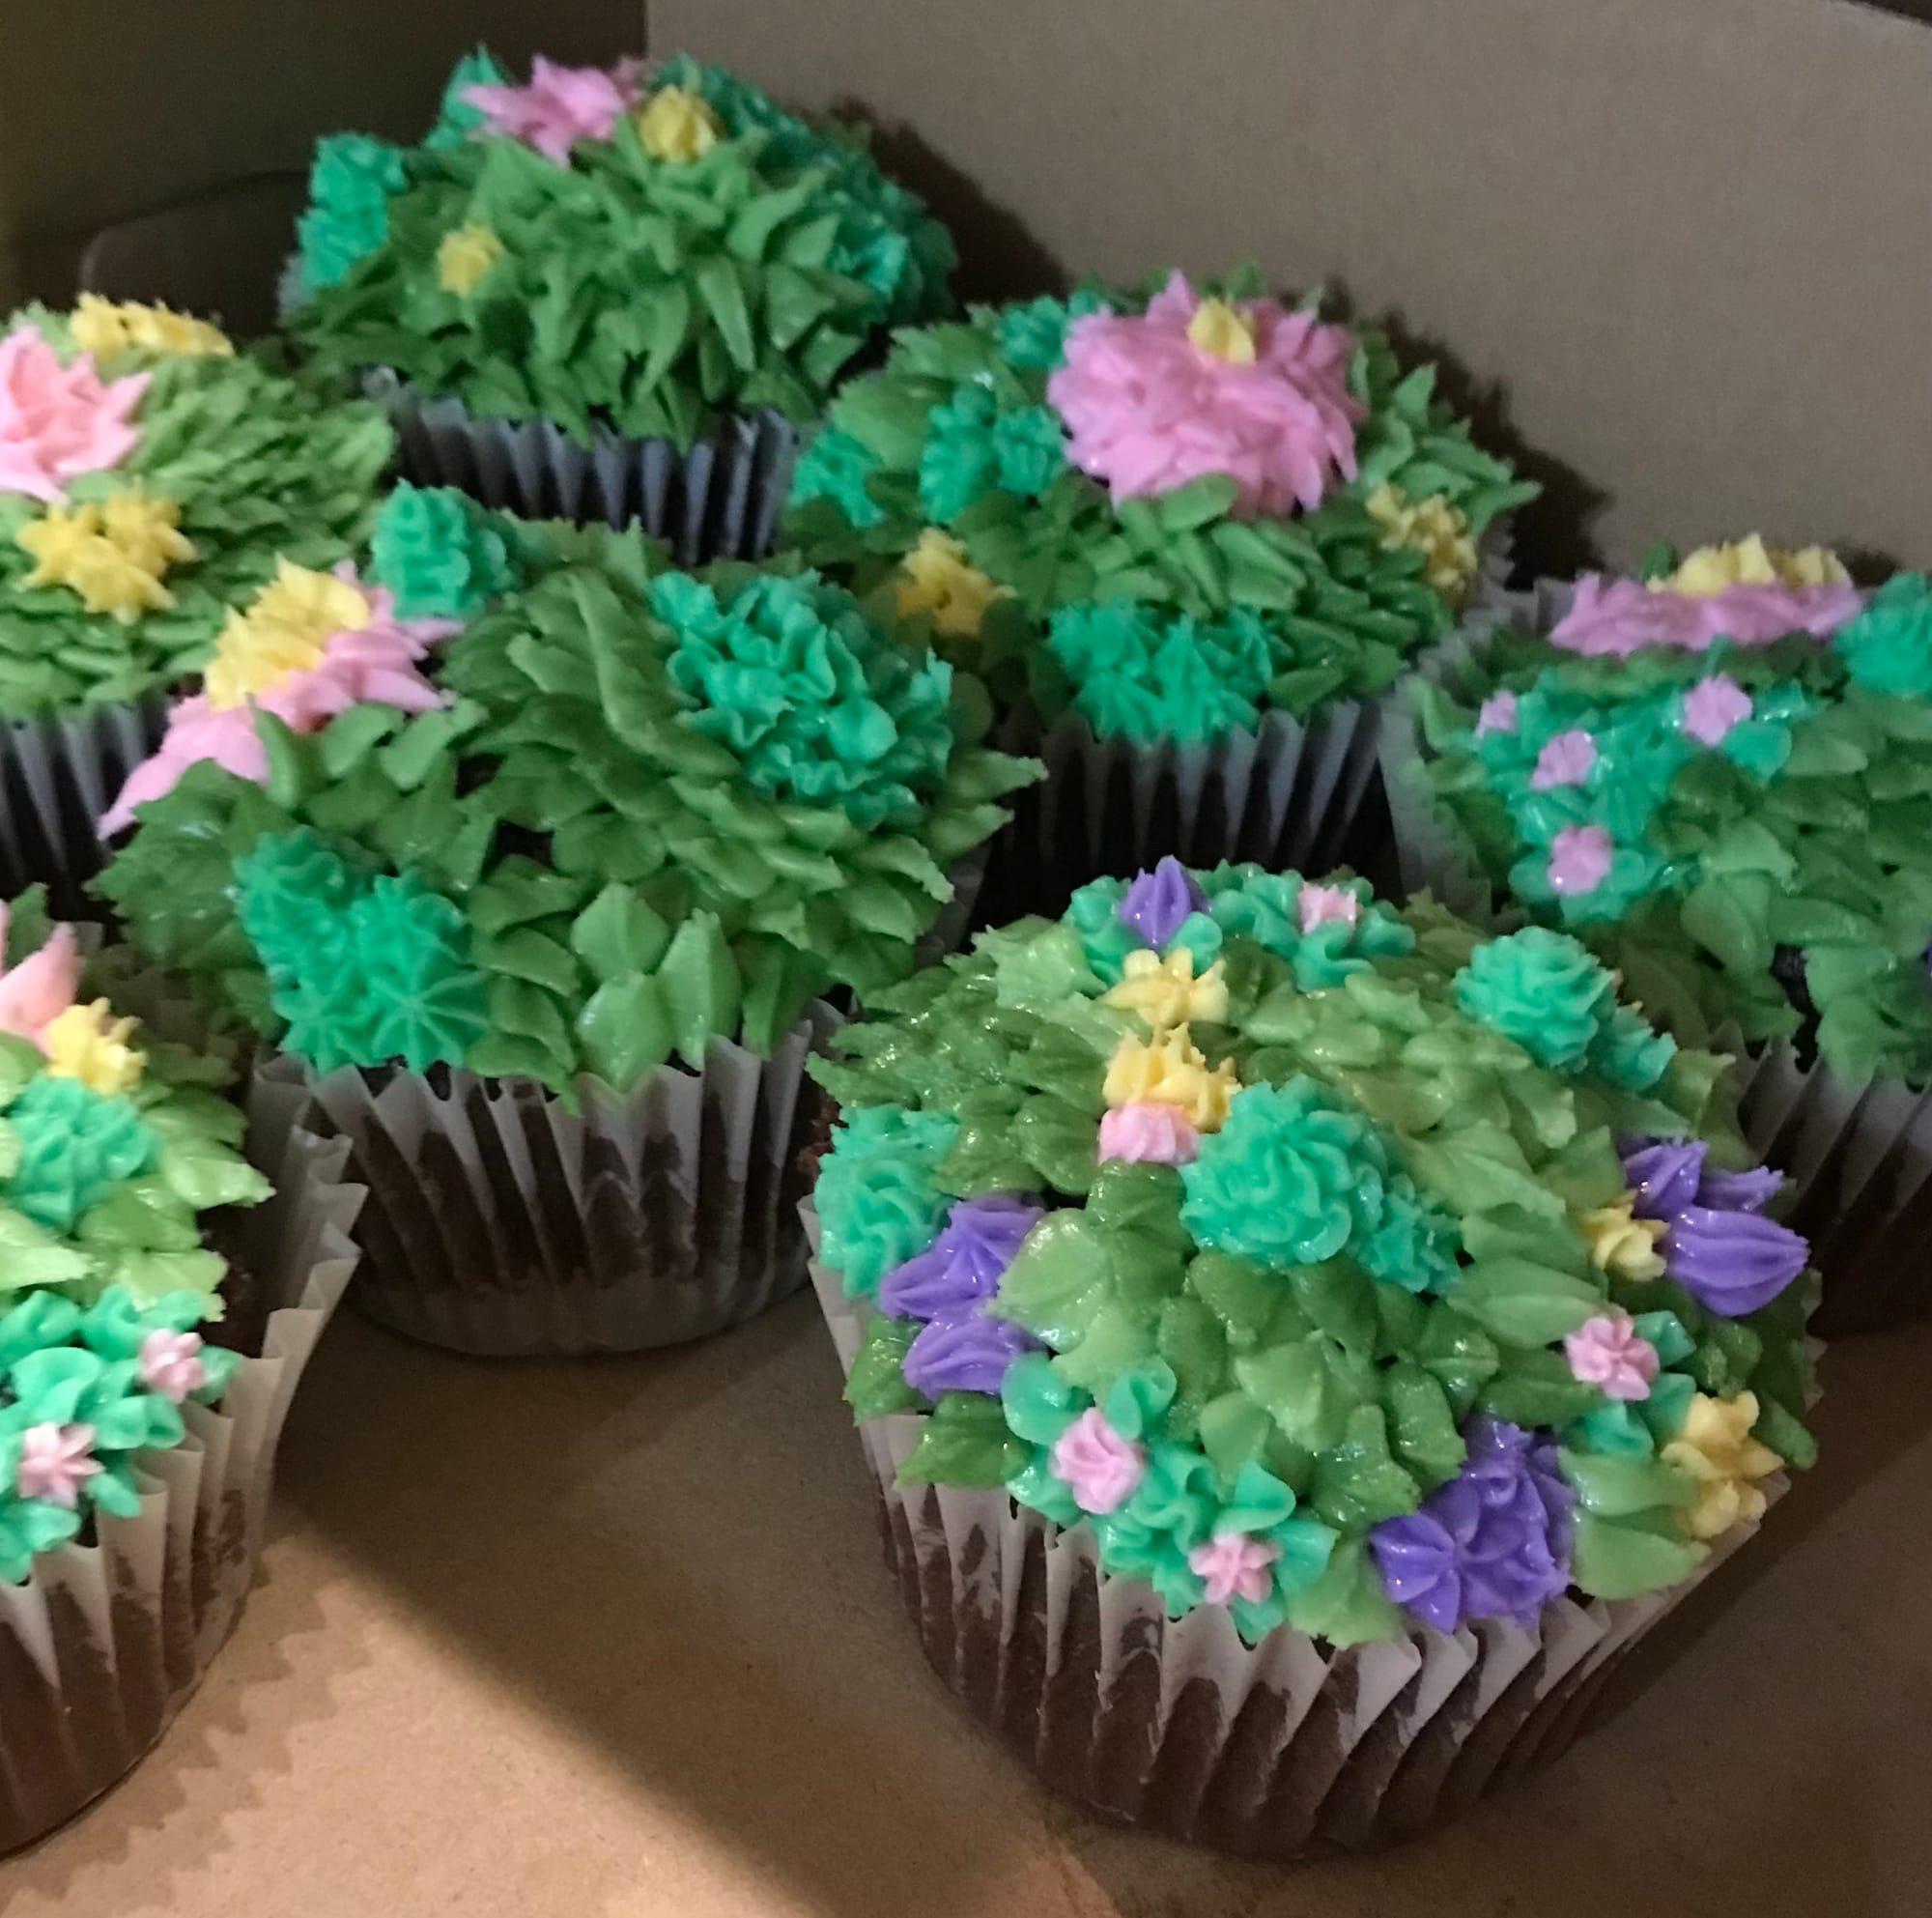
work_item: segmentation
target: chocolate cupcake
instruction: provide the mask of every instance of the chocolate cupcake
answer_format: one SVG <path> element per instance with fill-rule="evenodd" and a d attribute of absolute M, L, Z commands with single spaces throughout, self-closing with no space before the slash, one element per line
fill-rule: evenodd
<path fill-rule="evenodd" d="M 347 1234 L 360 1193 L 337 1182 L 345 1154 L 293 1125 L 298 1101 L 258 1086 L 242 1108 L 221 1095 L 231 1074 L 222 1060 L 140 1028 L 127 1009 L 154 996 L 121 968 L 86 966 L 72 929 L 48 925 L 38 891 L 0 908 L 0 1131 L 6 1145 L 0 1202 L 5 1284 L 0 1312 L 0 1849 L 28 1844 L 111 1786 L 149 1750 L 221 1647 L 255 1576 L 280 1423 L 309 1356 L 354 1268 Z"/>
<path fill-rule="evenodd" d="M 884 371 L 846 386 L 800 465 L 784 532 L 811 559 L 928 624 L 937 644 L 988 678 L 1009 726 L 1004 741 L 1045 759 L 1048 782 L 1021 806 L 988 895 L 1007 912 L 1061 909 L 1074 887 L 1096 871 L 1127 871 L 1164 856 L 1329 864 L 1377 837 L 1375 739 L 1378 701 L 1409 657 L 1448 634 L 1479 587 L 1484 555 L 1499 569 L 1511 509 L 1534 495 L 1435 394 L 1433 365 L 1406 369 L 1376 328 L 1329 323 L 1263 296 L 1252 275 L 1199 292 L 1179 272 L 1151 295 L 1101 289 L 972 312 L 968 322 L 900 334 Z"/>
<path fill-rule="evenodd" d="M 1618 1000 L 1613 979 L 1576 939 L 1541 928 L 1492 939 L 1427 902 L 1391 909 L 1357 880 L 1164 865 L 1135 880 L 1090 883 L 1060 921 L 1024 920 L 883 996 L 812 1070 L 842 1107 L 814 1192 L 815 1275 L 880 1492 L 889 1556 L 934 1668 L 1050 1782 L 1108 1817 L 1270 1859 L 1405 1837 L 1558 1749 L 1608 1666 L 1755 1527 L 1790 1468 L 1812 1460 L 1805 1315 L 1816 1294 L 1804 1241 L 1769 1216 L 1782 1180 L 1754 1162 L 1737 1131 L 1722 1060 L 1676 1045 Z"/>
<path fill-rule="evenodd" d="M 309 565 L 331 565 L 367 537 L 394 443 L 379 412 L 368 404 L 333 405 L 236 349 L 214 326 L 163 309 L 82 297 L 71 315 L 30 306 L 0 325 L 0 896 L 45 881 L 61 910 L 82 909 L 81 884 L 100 863 L 94 820 L 158 734 L 166 698 L 206 665 L 228 615 L 269 581 L 279 553 Z"/>
<path fill-rule="evenodd" d="M 298 581 L 304 623 L 245 622 L 218 669 L 251 689 L 246 706 L 207 694 L 178 708 L 156 758 L 135 772 L 108 825 L 135 827 L 99 883 L 147 957 L 189 981 L 211 1013 L 247 1026 L 349 1137 L 371 1195 L 362 1223 L 364 1309 L 400 1330 L 457 1349 L 504 1354 L 636 1349 L 709 1333 L 751 1315 L 804 1279 L 793 1166 L 812 1111 L 804 1060 L 839 1016 L 834 1001 L 894 984 L 964 921 L 957 876 L 1008 816 L 998 801 L 1037 770 L 980 746 L 983 705 L 965 677 L 795 563 L 680 571 L 641 533 L 519 523 L 450 493 L 403 488 L 383 511 L 369 573 Z"/>
<path fill-rule="evenodd" d="M 850 127 L 808 125 L 745 81 L 689 59 L 570 70 L 539 58 L 522 86 L 482 51 L 458 64 L 435 129 L 413 149 L 350 133 L 320 141 L 287 292 L 289 328 L 322 365 L 362 378 L 394 416 L 412 480 L 459 486 L 529 516 L 642 523 L 689 562 L 723 555 L 753 558 L 766 553 L 790 477 L 798 427 L 816 418 L 840 370 L 885 329 L 947 312 L 953 243 L 915 196 L 886 178 Z"/>
<path fill-rule="evenodd" d="M 1829 1281 L 1820 1323 L 1836 1332 L 1879 1323 L 1932 1303 L 1918 1252 L 1932 1216 L 1932 584 L 1912 573 L 1863 594 L 1829 552 L 1775 553 L 1756 538 L 1673 561 L 1662 552 L 1648 579 L 1588 578 L 1520 599 L 1514 622 L 1485 644 L 1451 650 L 1408 690 L 1388 736 L 1388 772 L 1406 877 L 1471 909 L 1521 911 L 1575 933 L 1618 971 L 1652 1017 L 1687 1044 L 1725 1045 L 1744 1054 L 1745 1119 L 1751 1141 L 1789 1168 L 1799 1192 L 1793 1221 L 1809 1234 Z"/>

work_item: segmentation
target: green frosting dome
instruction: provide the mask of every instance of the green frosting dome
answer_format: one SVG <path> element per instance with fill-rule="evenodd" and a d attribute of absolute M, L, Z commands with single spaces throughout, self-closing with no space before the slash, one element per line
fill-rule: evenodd
<path fill-rule="evenodd" d="M 395 593 L 397 614 L 404 618 L 449 617 L 467 621 L 480 613 L 487 601 L 510 589 L 515 578 L 503 534 L 490 524 L 490 516 L 455 488 L 423 489 L 402 481 L 385 500 L 378 515 L 371 539 L 372 580 Z"/>
<path fill-rule="evenodd" d="M 1609 973 L 1578 940 L 1536 926 L 1479 947 L 1456 980 L 1457 1002 L 1468 1016 L 1524 1046 L 1540 1063 L 1560 1070 L 1572 1069 L 1586 1057 L 1615 1007 L 1615 984 Z"/>
<path fill-rule="evenodd" d="M 852 133 L 808 126 L 723 71 L 673 60 L 653 82 L 701 94 L 722 126 L 722 136 L 695 157 L 659 157 L 643 145 L 636 114 L 620 115 L 607 138 L 575 140 L 567 166 L 490 128 L 460 96 L 468 85 L 506 83 L 495 61 L 479 51 L 453 73 L 438 124 L 422 146 L 401 152 L 353 134 L 320 142 L 301 231 L 302 301 L 290 322 L 320 366 L 344 373 L 388 366 L 425 393 L 454 396 L 477 416 L 549 419 L 584 444 L 599 428 L 690 445 L 725 415 L 771 409 L 796 421 L 813 420 L 849 358 L 880 329 L 930 318 L 948 309 L 952 243 L 917 198 L 887 179 Z"/>
<path fill-rule="evenodd" d="M 1049 622 L 1047 643 L 1076 690 L 1073 704 L 1100 737 L 1125 737 L 1146 745 L 1170 737 L 1183 745 L 1200 744 L 1258 726 L 1261 706 L 1277 663 L 1272 636 L 1261 616 L 1237 609 L 1223 622 L 1201 621 L 1184 615 L 1168 617 L 1146 606 L 1122 602 L 1064 608 Z"/>
<path fill-rule="evenodd" d="M 1250 1641 L 1283 1623 L 1339 1645 L 1415 1629 L 1378 1556 L 1387 1537 L 1431 1537 L 1439 1489 L 1492 1457 L 1498 1425 L 1527 1433 L 1575 1504 L 1574 1527 L 1550 1548 L 1572 1589 L 1620 1598 L 1688 1578 L 1726 1521 L 1703 1472 L 1677 1449 L 1719 1400 L 1785 1463 L 1808 1465 L 1806 1319 L 1815 1274 L 1747 1301 L 1719 1298 L 1703 1260 L 1668 1241 L 1662 1274 L 1638 1257 L 1653 1236 L 1631 1217 L 1635 1154 L 1653 1140 L 1693 1169 L 1747 1166 L 1724 1060 L 1644 1043 L 1650 1029 L 1576 942 L 1543 930 L 1492 940 L 1425 900 L 1396 911 L 1346 875 L 1324 882 L 1323 909 L 1353 900 L 1351 968 L 1301 977 L 1300 876 L 1236 865 L 1190 874 L 1093 881 L 1060 921 L 1024 920 L 878 994 L 810 1069 L 842 1107 L 816 1187 L 823 1260 L 864 1304 L 846 1395 L 860 1418 L 908 1414 L 919 1422 L 902 1482 L 1004 1489 L 1054 1526 L 1091 1530 L 1103 1573 L 1146 1581 L 1175 1614 L 1222 1602 Z M 1523 1003 L 1552 987 L 1576 1002 L 1561 1045 L 1519 1043 Z M 1641 1400 L 1608 1393 L 1609 1356 L 1635 1338 L 1658 1362 Z M 1713 1188 L 1717 1225 L 1763 1203 L 1756 1180 Z M 1780 1229 L 1755 1216 L 1740 1229 L 1760 1245 Z"/>
<path fill-rule="evenodd" d="M 115 1186 L 146 1170 L 156 1157 L 158 1142 L 132 1106 L 99 1095 L 76 1079 L 44 1075 L 34 1078 L 9 1105 L 6 1117 L 18 1152 L 14 1169 L 0 1188 L 0 1201 L 51 1231 L 65 1234 Z"/>
<path fill-rule="evenodd" d="M 1932 581 L 1921 574 L 1901 574 L 1873 594 L 1861 615 L 1837 632 L 1832 643 L 1846 664 L 1852 683 L 1873 693 L 1922 701 L 1932 698 Z"/>

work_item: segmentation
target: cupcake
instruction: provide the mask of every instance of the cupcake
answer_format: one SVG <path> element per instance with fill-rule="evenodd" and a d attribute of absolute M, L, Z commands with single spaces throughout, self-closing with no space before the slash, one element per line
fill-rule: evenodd
<path fill-rule="evenodd" d="M 293 1127 L 296 1101 L 257 1086 L 242 1108 L 222 1095 L 230 1074 L 220 1058 L 158 1036 L 128 1014 L 155 995 L 124 966 L 87 966 L 72 928 L 49 925 L 38 889 L 0 908 L 0 1243 L 7 1250 L 0 1347 L 0 1849 L 27 1845 L 114 1784 L 151 1747 L 220 1648 L 254 1581 L 280 1423 L 308 1357 L 354 1267 L 347 1228 L 360 1195 L 337 1181 L 344 1153 Z"/>
<path fill-rule="evenodd" d="M 1057 910 L 1094 870 L 1131 870 L 1164 855 L 1324 864 L 1342 856 L 1373 783 L 1378 701 L 1410 656 L 1449 632 L 1479 583 L 1484 552 L 1499 557 L 1509 512 L 1537 490 L 1473 443 L 1466 425 L 1435 396 L 1433 365 L 1405 372 L 1385 336 L 1264 299 L 1249 274 L 1215 293 L 1176 274 L 1151 298 L 1102 290 L 972 311 L 968 322 L 901 334 L 883 371 L 846 386 L 800 464 L 784 530 L 811 560 L 928 623 L 936 644 L 988 678 L 1019 748 L 1041 753 L 1050 778 L 1016 820 L 1003 908 Z"/>
<path fill-rule="evenodd" d="M 813 1117 L 803 1063 L 847 994 L 869 995 L 910 973 L 923 943 L 959 936 L 955 878 L 1008 816 L 998 801 L 1038 770 L 979 745 L 984 701 L 968 679 L 813 574 L 783 562 L 679 571 L 640 533 L 514 522 L 450 492 L 402 488 L 383 508 L 368 573 L 288 574 L 303 621 L 244 617 L 104 823 L 129 835 L 99 881 L 141 951 L 284 1057 L 275 1069 L 307 1085 L 369 1188 L 359 1302 L 382 1321 L 439 1345 L 497 1354 L 635 1349 L 705 1334 L 749 1316 L 804 1279 L 795 1158 Z"/>
<path fill-rule="evenodd" d="M 156 307 L 114 303 L 84 294 L 71 316 L 30 306 L 0 327 L 0 895 L 43 879 L 64 910 L 80 905 L 79 886 L 99 863 L 92 822 L 132 766 L 153 746 L 166 694 L 205 665 L 229 612 L 268 581 L 278 550 L 313 566 L 332 563 L 367 536 L 393 440 L 374 407 L 331 405 L 236 350 L 214 326 Z"/>
<path fill-rule="evenodd" d="M 1864 595 L 1827 551 L 1775 552 L 1755 538 L 1673 560 L 1662 553 L 1648 579 L 1590 577 L 1523 601 L 1515 626 L 1443 663 L 1437 685 L 1418 681 L 1403 723 L 1390 730 L 1391 780 L 1406 875 L 1478 908 L 1502 902 L 1571 932 L 1619 971 L 1650 1015 L 1686 1044 L 1737 1047 L 1747 1054 L 1745 1110 L 1751 1140 L 1789 1167 L 1801 1191 L 1794 1219 L 1811 1237 L 1828 1278 L 1824 1324 L 1841 1331 L 1932 1302 L 1918 1254 L 1932 1220 L 1932 584 L 1911 573 Z"/>
<path fill-rule="evenodd" d="M 641 523 L 686 560 L 764 554 L 789 481 L 798 426 L 817 417 L 840 371 L 884 329 L 945 313 L 954 252 L 949 234 L 868 157 L 858 129 L 793 118 L 753 85 L 690 59 L 571 70 L 539 58 L 522 85 L 482 51 L 457 65 L 434 129 L 411 150 L 355 133 L 321 140 L 285 295 L 288 326 L 321 365 L 358 376 L 391 409 L 411 479 L 458 486 L 529 516 Z"/>
<path fill-rule="evenodd" d="M 1063 920 L 1026 919 L 882 996 L 813 1071 L 841 1107 L 815 1187 L 815 1273 L 883 1502 L 889 1555 L 934 1668 L 1054 1785 L 1112 1818 L 1270 1859 L 1386 1842 L 1451 1814 L 1496 1781 L 1557 1751 L 1608 1666 L 1755 1526 L 1789 1467 L 1811 1462 L 1805 1315 L 1815 1294 L 1804 1240 L 1768 1215 L 1782 1180 L 1752 1161 L 1736 1130 L 1722 1061 L 1655 1033 L 1579 941 L 1543 927 L 1490 938 L 1426 900 L 1397 911 L 1346 874 L 1319 882 L 1240 864 L 1193 873 L 1169 860 L 1136 878 L 1083 886 Z"/>

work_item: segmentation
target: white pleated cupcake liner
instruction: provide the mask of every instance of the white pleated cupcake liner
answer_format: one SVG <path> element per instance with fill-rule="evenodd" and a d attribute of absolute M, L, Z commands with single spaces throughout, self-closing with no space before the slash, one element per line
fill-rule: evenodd
<path fill-rule="evenodd" d="M 116 1783 L 151 1749 L 198 1682 L 232 1630 L 255 1577 L 281 1428 L 301 1375 L 356 1266 L 351 1234 L 362 1193 L 342 1179 L 346 1148 L 302 1130 L 300 1095 L 258 1077 L 249 1090 L 247 1156 L 275 1185 L 274 1196 L 242 1217 L 242 1258 L 267 1314 L 260 1356 L 243 1359 L 218 1406 L 184 1405 L 187 1437 L 180 1446 L 144 1454 L 137 1469 L 142 1507 L 131 1519 L 96 1514 L 94 1542 L 69 1544 L 37 1557 L 25 1584 L 0 1584 L 0 1849 L 16 1849 L 59 1824 Z"/>
<path fill-rule="evenodd" d="M 1752 1149 L 1793 1182 L 1788 1221 L 1808 1238 L 1825 1288 L 1815 1329 L 1829 1338 L 1876 1329 L 1932 1309 L 1932 1277 L 1924 1254 L 1932 1240 L 1932 1093 L 1893 1081 L 1848 1077 L 1818 1060 L 1806 1065 L 1789 1041 L 1751 1045 L 1735 1029 L 1718 1034 L 1716 1044 L 1736 1058 L 1743 1125 Z M 1416 679 L 1395 689 L 1381 736 L 1382 773 L 1406 891 L 1427 890 L 1456 912 L 1497 930 L 1521 926 L 1526 916 L 1498 892 L 1435 799 L 1423 748 Z M 1503 600 L 1499 611 L 1523 629 L 1547 632 L 1567 608 L 1575 587 L 1548 580 Z M 1462 698 L 1483 635 L 1461 634 L 1423 661 L 1418 675 Z"/>
<path fill-rule="evenodd" d="M 11 897 L 37 881 L 47 884 L 52 910 L 63 917 L 98 913 L 81 889 L 99 870 L 105 856 L 96 823 L 117 797 L 128 774 L 156 750 L 165 726 L 168 698 L 158 690 L 142 701 L 0 726 L 0 897 Z"/>
<path fill-rule="evenodd" d="M 679 563 L 688 567 L 716 558 L 760 558 L 772 551 L 800 443 L 797 426 L 770 408 L 721 418 L 710 436 L 682 452 L 669 438 L 633 439 L 598 427 L 588 447 L 552 421 L 473 417 L 458 398 L 420 394 L 388 368 L 367 374 L 363 391 L 386 409 L 398 437 L 403 474 L 417 485 L 453 487 L 528 519 L 554 518 L 621 528 L 635 521 L 670 546 Z"/>
<path fill-rule="evenodd" d="M 886 1556 L 933 1670 L 1049 1784 L 1100 1816 L 1258 1858 L 1285 1861 L 1336 1850 L 1367 1850 L 1409 1837 L 1463 1811 L 1488 1790 L 1561 1755 L 1614 1664 L 1757 1528 L 1739 1528 L 1719 1541 L 1694 1577 L 1669 1591 L 1620 1602 L 1559 1600 L 1530 1632 L 1510 1621 L 1486 1621 L 1446 1634 L 1417 1625 L 1396 1640 L 1341 1649 L 1284 1625 L 1247 1646 L 1225 1608 L 1205 1606 L 1175 1621 L 1147 1584 L 1099 1572 L 1089 1529 L 1063 1530 L 997 1491 L 896 1485 L 897 1473 L 919 1438 L 920 1419 L 904 1415 L 863 1423 L 859 1435 L 879 1494 Z M 844 1369 L 850 1372 L 862 1322 L 836 1274 L 814 1255 L 810 1275 Z M 816 1255 L 819 1222 L 808 1200 L 805 1228 Z M 1769 1500 L 1780 1498 L 1788 1483 L 1780 1474 L 1762 1482 Z"/>

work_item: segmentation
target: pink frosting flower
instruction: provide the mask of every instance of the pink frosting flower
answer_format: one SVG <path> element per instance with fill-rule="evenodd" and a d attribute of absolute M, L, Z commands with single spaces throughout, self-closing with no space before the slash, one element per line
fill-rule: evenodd
<path fill-rule="evenodd" d="M 0 493 L 17 493 L 50 503 L 65 500 L 64 481 L 118 465 L 137 444 L 139 434 L 128 417 L 150 384 L 150 373 L 133 374 L 102 384 L 91 355 L 78 352 L 67 365 L 37 329 L 23 324 L 0 340 Z"/>
<path fill-rule="evenodd" d="M 238 777 L 264 786 L 269 776 L 267 754 L 254 727 L 257 710 L 273 713 L 298 734 L 313 732 L 349 706 L 363 702 L 384 703 L 413 714 L 447 702 L 447 698 L 423 676 L 417 665 L 435 643 L 461 629 L 458 621 L 439 618 L 398 619 L 393 594 L 384 587 L 362 587 L 347 561 L 334 571 L 366 593 L 372 610 L 367 625 L 336 633 L 327 640 L 320 665 L 293 673 L 248 704 L 215 708 L 204 694 L 181 701 L 172 708 L 163 739 L 154 756 L 134 768 L 99 828 L 108 838 L 133 823 L 136 807 L 170 792 L 191 764 L 211 759 Z"/>
<path fill-rule="evenodd" d="M 55 926 L 47 940 L 36 951 L 9 969 L 0 963 L 0 1031 L 28 1040 L 44 1048 L 45 1027 L 74 1004 L 81 965 L 74 935 L 70 926 Z M 0 953 L 4 952 L 10 920 L 8 905 L 0 902 Z"/>
<path fill-rule="evenodd" d="M 1516 733 L 1519 725 L 1518 695 L 1510 690 L 1501 690 L 1486 698 L 1479 710 L 1474 731 L 1478 737 L 1493 731 Z"/>
<path fill-rule="evenodd" d="M 178 1406 L 208 1383 L 208 1369 L 200 1355 L 205 1345 L 199 1333 L 157 1329 L 145 1336 L 139 1351 L 139 1376 L 146 1386 Z"/>
<path fill-rule="evenodd" d="M 1609 873 L 1614 854 L 1614 844 L 1607 830 L 1593 823 L 1563 828 L 1553 836 L 1547 875 L 1551 888 L 1558 894 L 1584 894 L 1594 891 Z"/>
<path fill-rule="evenodd" d="M 573 144 L 580 139 L 608 140 L 619 120 L 639 99 L 643 64 L 627 60 L 611 70 L 561 67 L 539 55 L 533 60 L 529 84 L 523 87 L 474 84 L 463 90 L 462 100 L 485 115 L 479 133 L 507 135 L 530 146 L 559 166 L 569 166 Z"/>
<path fill-rule="evenodd" d="M 1704 596 L 1652 588 L 1641 582 L 1591 574 L 1578 580 L 1572 608 L 1551 631 L 1551 644 L 1578 653 L 1626 655 L 1647 645 L 1704 651 L 1721 638 L 1746 646 L 1768 644 L 1799 631 L 1824 638 L 1859 615 L 1862 602 L 1857 587 L 1844 582 L 1805 586 L 1737 584 Z"/>
<path fill-rule="evenodd" d="M 1583 729 L 1572 729 L 1551 737 L 1541 750 L 1529 783 L 1532 789 L 1539 791 L 1581 784 L 1597 761 L 1598 750 L 1593 737 Z"/>
<path fill-rule="evenodd" d="M 1192 1162 L 1200 1153 L 1200 1133 L 1187 1113 L 1175 1105 L 1138 1101 L 1109 1110 L 1101 1120 L 1097 1143 L 1101 1159 L 1177 1165 Z"/>
<path fill-rule="evenodd" d="M 1272 1584 L 1272 1566 L 1282 1554 L 1277 1543 L 1236 1532 L 1218 1532 L 1208 1543 L 1191 1549 L 1188 1567 L 1204 1580 L 1206 1602 L 1225 1605 L 1236 1597 L 1255 1604 L 1267 1597 Z"/>
<path fill-rule="evenodd" d="M 1638 1401 L 1647 1398 L 1662 1366 L 1656 1348 L 1636 1331 L 1634 1319 L 1618 1310 L 1592 1317 L 1563 1341 L 1572 1372 L 1578 1381 L 1599 1386 L 1610 1400 Z"/>
<path fill-rule="evenodd" d="M 1141 316 L 1092 314 L 1077 320 L 1068 332 L 1065 363 L 1051 376 L 1047 394 L 1069 429 L 1068 458 L 1075 466 L 1107 483 L 1115 501 L 1171 491 L 1207 474 L 1227 474 L 1237 483 L 1236 514 L 1283 517 L 1319 504 L 1334 473 L 1355 477 L 1354 424 L 1364 410 L 1348 392 L 1345 380 L 1355 346 L 1349 332 L 1267 300 L 1240 303 L 1228 317 L 1253 352 L 1227 356 L 1196 343 L 1189 329 L 1204 302 L 1179 272 Z"/>
<path fill-rule="evenodd" d="M 1685 698 L 1681 715 L 1682 729 L 1706 746 L 1719 747 L 1735 726 L 1751 716 L 1752 698 L 1730 676 L 1719 673 L 1699 682 Z"/>
<path fill-rule="evenodd" d="M 1358 899 L 1345 887 L 1309 883 L 1303 885 L 1298 895 L 1297 907 L 1300 930 L 1304 935 L 1312 933 L 1319 926 L 1329 923 L 1341 923 L 1353 928 L 1359 921 L 1360 904 Z"/>
<path fill-rule="evenodd" d="M 103 1469 L 92 1454 L 96 1431 L 91 1425 L 45 1422 L 30 1427 L 23 1433 L 15 1481 L 20 1498 L 40 1499 L 71 1510 L 76 1505 L 81 1485 Z"/>
<path fill-rule="evenodd" d="M 1116 1431 L 1096 1406 L 1083 1413 L 1060 1435 L 1051 1451 L 1052 1472 L 1066 1482 L 1080 1510 L 1096 1515 L 1113 1512 L 1130 1498 L 1146 1473 L 1146 1459 L 1142 1448 Z"/>

